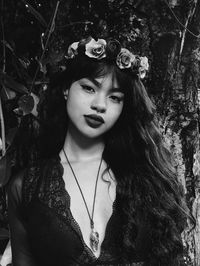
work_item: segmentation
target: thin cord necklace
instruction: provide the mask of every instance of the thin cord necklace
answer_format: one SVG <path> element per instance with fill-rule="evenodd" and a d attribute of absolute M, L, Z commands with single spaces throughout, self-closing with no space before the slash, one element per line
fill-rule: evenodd
<path fill-rule="evenodd" d="M 74 171 L 70 163 L 66 153 L 64 149 L 63 150 L 64 154 L 69 165 L 76 182 L 81 194 L 83 200 L 90 220 L 91 233 L 90 234 L 90 246 L 94 253 L 95 252 L 98 250 L 99 238 L 99 233 L 95 230 L 94 226 L 94 222 L 93 217 L 94 219 L 94 213 L 96 196 L 98 180 L 101 167 L 102 163 L 103 157 L 101 157 L 101 160 L 98 168 L 95 185 L 94 195 L 93 200 L 92 214 L 91 216 L 86 202 L 86 201 L 79 183 Z"/>

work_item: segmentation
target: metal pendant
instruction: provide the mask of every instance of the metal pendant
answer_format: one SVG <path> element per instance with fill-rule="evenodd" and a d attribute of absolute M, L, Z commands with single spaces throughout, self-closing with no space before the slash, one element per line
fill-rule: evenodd
<path fill-rule="evenodd" d="M 92 229 L 90 236 L 90 243 L 91 249 L 94 251 L 92 252 L 96 252 L 98 250 L 99 238 L 99 233 L 94 229 Z"/>

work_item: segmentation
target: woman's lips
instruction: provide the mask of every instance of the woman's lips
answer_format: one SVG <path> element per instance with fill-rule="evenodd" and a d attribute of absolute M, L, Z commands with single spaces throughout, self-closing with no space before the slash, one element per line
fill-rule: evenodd
<path fill-rule="evenodd" d="M 101 116 L 93 114 L 89 115 L 84 115 L 86 121 L 89 126 L 93 128 L 97 128 L 101 126 L 105 121 L 104 120 Z"/>

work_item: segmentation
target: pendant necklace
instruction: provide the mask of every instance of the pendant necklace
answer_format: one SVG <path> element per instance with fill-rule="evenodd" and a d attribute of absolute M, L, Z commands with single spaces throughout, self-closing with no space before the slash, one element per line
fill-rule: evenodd
<path fill-rule="evenodd" d="M 99 233 L 95 230 L 94 225 L 94 219 L 93 221 L 94 216 L 95 202 L 96 198 L 97 186 L 99 175 L 102 163 L 103 158 L 101 157 L 100 163 L 98 169 L 96 178 L 94 194 L 93 201 L 92 214 L 91 216 L 84 196 L 81 188 L 79 184 L 78 180 L 72 167 L 70 163 L 66 153 L 64 149 L 63 150 L 64 154 L 71 170 L 76 182 L 81 194 L 83 200 L 90 220 L 90 226 L 91 230 L 90 237 L 90 246 L 94 253 L 95 252 L 98 250 L 99 238 Z"/>

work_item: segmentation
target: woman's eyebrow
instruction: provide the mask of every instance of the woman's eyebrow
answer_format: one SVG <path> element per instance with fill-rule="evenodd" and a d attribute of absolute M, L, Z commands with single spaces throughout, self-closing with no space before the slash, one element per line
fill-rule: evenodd
<path fill-rule="evenodd" d="M 95 86 L 100 88 L 101 87 L 101 83 L 99 82 L 95 79 L 91 77 L 87 77 L 89 78 L 85 78 L 94 84 Z"/>

